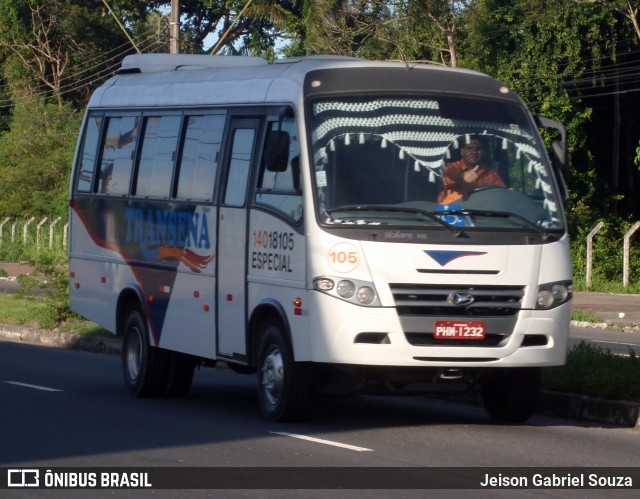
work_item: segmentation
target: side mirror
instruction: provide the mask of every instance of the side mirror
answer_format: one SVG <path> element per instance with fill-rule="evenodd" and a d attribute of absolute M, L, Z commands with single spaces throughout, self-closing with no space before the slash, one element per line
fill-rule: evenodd
<path fill-rule="evenodd" d="M 542 128 L 551 128 L 560 132 L 560 137 L 552 140 L 550 151 L 550 157 L 553 166 L 559 173 L 559 179 L 565 200 L 568 196 L 568 190 L 567 185 L 569 178 L 569 173 L 567 165 L 566 142 L 566 128 L 560 123 L 554 120 L 541 116 L 535 116 L 536 124 Z"/>
<path fill-rule="evenodd" d="M 267 136 L 263 160 L 264 161 L 266 170 L 272 172 L 283 172 L 287 170 L 289 157 L 290 138 L 289 133 L 285 131 L 278 130 L 276 131 L 270 131 Z"/>
<path fill-rule="evenodd" d="M 288 106 L 284 106 L 279 110 L 278 117 L 279 117 L 278 124 L 278 130 L 282 130 L 282 124 L 285 119 L 293 119 L 294 117 L 293 109 L 292 108 Z"/>

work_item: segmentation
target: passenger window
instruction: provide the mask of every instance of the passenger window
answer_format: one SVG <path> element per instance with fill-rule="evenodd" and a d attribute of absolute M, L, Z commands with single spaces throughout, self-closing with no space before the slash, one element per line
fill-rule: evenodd
<path fill-rule="evenodd" d="M 226 205 L 239 207 L 244 205 L 246 194 L 246 188 L 249 174 L 255 134 L 255 129 L 251 129 L 235 128 L 233 138 L 231 156 L 229 167 L 229 173 L 224 201 Z"/>
<path fill-rule="evenodd" d="M 197 201 L 212 201 L 219 156 L 225 120 L 225 115 L 219 114 L 217 115 L 201 115 L 187 116 L 184 137 L 184 142 L 180 164 L 177 194 L 178 198 Z"/>
<path fill-rule="evenodd" d="M 99 176 L 98 192 L 109 194 L 125 195 L 129 193 L 129 188 L 134 154 L 139 128 L 139 118 L 131 116 L 125 117 L 107 117 L 107 132 L 103 148 Z"/>
<path fill-rule="evenodd" d="M 144 134 L 141 149 L 135 195 L 143 197 L 169 198 L 170 197 L 173 168 L 177 146 L 181 116 L 150 116 L 144 118 Z"/>
<path fill-rule="evenodd" d="M 101 128 L 103 119 L 102 116 L 90 116 L 87 120 L 84 141 L 80 159 L 80 165 L 77 183 L 77 192 L 91 192 L 92 181 L 95 165 L 97 149 L 100 138 Z"/>
<path fill-rule="evenodd" d="M 297 223 L 302 217 L 302 194 L 300 184 L 300 167 L 298 139 L 294 120 L 284 120 L 280 129 L 287 132 L 290 138 L 287 168 L 283 171 L 269 171 L 263 159 L 256 195 L 256 202 L 271 207 Z M 270 122 L 269 131 L 279 130 L 277 122 Z"/>

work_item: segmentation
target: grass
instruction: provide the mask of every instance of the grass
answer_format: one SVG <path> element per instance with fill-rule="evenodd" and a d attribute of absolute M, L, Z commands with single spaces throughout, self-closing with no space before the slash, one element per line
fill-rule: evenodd
<path fill-rule="evenodd" d="M 571 315 L 571 320 L 574 321 L 601 324 L 606 322 L 605 320 L 589 311 L 576 310 L 572 310 Z M 618 332 L 624 332 L 624 329 L 618 326 L 609 325 L 605 328 L 607 331 Z"/>
<path fill-rule="evenodd" d="M 581 292 L 614 293 L 612 294 L 640 294 L 640 282 L 638 282 L 637 276 L 632 276 L 635 278 L 625 287 L 621 281 L 613 281 L 596 278 L 592 280 L 591 286 L 587 286 L 585 279 L 574 275 L 573 284 L 574 291 Z"/>
<path fill-rule="evenodd" d="M 14 294 L 0 294 L 0 324 L 24 326 L 45 329 L 55 328 L 62 332 L 79 334 L 86 336 L 104 336 L 113 337 L 110 333 L 99 326 L 76 316 L 72 316 L 62 323 L 56 326 L 56 311 L 53 307 L 40 297 L 34 297 L 28 296 L 24 297 Z"/>
<path fill-rule="evenodd" d="M 48 317 L 49 312 L 46 304 L 36 299 L 30 298 L 20 298 L 16 295 L 10 294 L 0 294 L 0 323 L 6 324 L 39 327 L 48 322 Z"/>
<path fill-rule="evenodd" d="M 572 310 L 571 315 L 571 320 L 575 321 L 593 323 L 601 323 L 605 322 L 603 319 L 589 311 L 577 310 Z"/>
<path fill-rule="evenodd" d="M 631 349 L 628 357 L 615 355 L 609 350 L 583 341 L 569 350 L 566 366 L 543 369 L 543 389 L 585 395 L 598 398 L 614 400 L 640 401 L 640 359 Z"/>

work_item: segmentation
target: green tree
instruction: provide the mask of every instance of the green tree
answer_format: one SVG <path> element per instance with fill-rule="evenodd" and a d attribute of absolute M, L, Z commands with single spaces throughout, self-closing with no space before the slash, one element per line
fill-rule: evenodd
<path fill-rule="evenodd" d="M 619 201 L 613 204 L 613 211 L 622 215 L 640 217 L 640 201 L 636 193 L 636 187 L 640 181 L 640 175 L 634 164 L 635 152 L 640 134 L 640 124 L 637 119 L 635 110 L 640 106 L 640 97 L 637 93 L 640 82 L 637 70 L 640 60 L 638 56 L 638 46 L 640 42 L 640 0 L 563 0 L 579 9 L 589 8 L 603 17 L 607 15 L 617 20 L 617 37 L 611 39 L 610 43 L 615 49 L 608 63 L 607 74 L 601 77 L 598 87 L 601 105 L 593 110 L 606 121 L 606 128 L 602 130 L 594 127 L 590 134 L 594 138 L 605 136 L 607 141 L 602 143 L 596 156 L 599 163 L 611 166 L 601 174 Z"/>
<path fill-rule="evenodd" d="M 331 54 L 362 57 L 372 59 L 385 59 L 388 53 L 392 53 L 394 44 L 389 44 L 387 24 L 397 22 L 397 17 L 389 2 L 378 0 L 306 0 L 304 7 L 304 19 L 306 30 L 305 48 L 308 54 Z"/>
<path fill-rule="evenodd" d="M 640 39 L 640 19 L 639 15 L 640 11 L 640 1 L 636 0 L 564 0 L 579 3 L 587 3 L 598 4 L 611 11 L 621 14 L 627 18 L 632 25 L 636 34 Z"/>
<path fill-rule="evenodd" d="M 184 47 L 188 52 L 198 52 L 204 50 L 205 39 L 213 39 L 215 52 L 232 53 L 251 53 L 255 55 L 267 55 L 275 44 L 275 39 L 291 27 L 297 17 L 301 16 L 300 7 L 301 0 L 182 0 L 180 4 L 181 26 L 181 37 L 186 35 L 187 41 Z M 146 12 L 168 12 L 171 4 L 170 0 L 153 0 L 146 2 Z M 126 5 L 122 4 L 122 9 L 126 9 Z"/>
<path fill-rule="evenodd" d="M 593 115 L 593 100 L 587 100 L 603 82 L 599 77 L 602 64 L 612 56 L 619 27 L 615 16 L 591 4 L 580 5 L 544 0 L 486 0 L 478 2 L 478 8 L 468 13 L 469 31 L 464 47 L 467 63 L 504 81 L 518 92 L 535 113 L 549 116 L 565 124 L 568 128 L 571 178 L 570 186 L 571 198 L 569 205 L 572 226 L 588 224 L 593 218 L 607 211 L 618 198 L 618 193 L 603 181 L 603 164 L 596 162 L 597 146 L 593 140 L 587 140 L 594 130 L 593 123 L 600 127 L 610 126 Z"/>
<path fill-rule="evenodd" d="M 113 62 L 105 52 L 105 47 L 117 47 L 127 41 L 121 32 L 107 19 L 98 1 L 64 0 L 17 0 L 0 4 L 0 47 L 5 55 L 5 69 L 4 74 L 12 99 L 27 99 L 31 97 L 54 98 L 60 107 L 66 99 L 83 106 L 90 92 L 90 83 L 113 73 Z"/>
<path fill-rule="evenodd" d="M 3 57 L 2 78 L 4 85 L 0 94 L 4 97 L 0 104 L 3 119 L 0 141 L 0 184 L 4 190 L 0 201 L 0 212 L 6 215 L 65 215 L 69 173 L 81 115 L 76 109 L 84 106 L 91 90 L 91 83 L 112 74 L 114 63 L 104 51 L 104 46 L 120 46 L 125 38 L 111 26 L 98 2 L 85 2 L 78 0 L 17 0 L 0 4 L 0 53 Z"/>
<path fill-rule="evenodd" d="M 418 0 L 411 2 L 401 2 L 398 8 L 400 34 L 399 38 L 404 43 L 399 48 L 404 52 L 403 56 L 408 60 L 422 60 L 431 61 L 454 67 L 459 65 L 459 55 L 458 45 L 465 28 L 463 16 L 468 9 L 474 8 L 475 4 L 474 0 Z"/>
<path fill-rule="evenodd" d="M 66 216 L 68 182 L 72 158 L 80 122 L 81 115 L 73 109 L 70 104 L 65 104 L 61 107 L 54 103 L 47 103 L 43 99 L 16 106 L 13 111 L 11 131 L 0 137 L 0 182 L 3 194 L 0 198 L 0 213 L 6 216 Z"/>

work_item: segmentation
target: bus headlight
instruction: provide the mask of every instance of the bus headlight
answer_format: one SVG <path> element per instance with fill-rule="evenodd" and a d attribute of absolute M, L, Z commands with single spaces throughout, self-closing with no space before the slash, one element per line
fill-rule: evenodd
<path fill-rule="evenodd" d="M 353 297 L 356 291 L 356 287 L 354 283 L 350 281 L 346 280 L 342 280 L 337 284 L 336 291 L 342 298 L 347 299 Z"/>
<path fill-rule="evenodd" d="M 321 291 L 330 291 L 333 289 L 335 285 L 334 281 L 328 278 L 319 278 L 315 280 L 314 281 L 314 288 Z"/>
<path fill-rule="evenodd" d="M 381 306 L 380 302 L 374 287 L 373 283 L 354 279 L 347 279 L 335 278 L 327 276 L 315 277 L 313 283 L 314 289 L 321 292 L 352 303 L 363 306 Z"/>
<path fill-rule="evenodd" d="M 359 302 L 365 305 L 370 304 L 375 298 L 375 293 L 371 287 L 364 286 L 359 288 L 356 295 Z"/>
<path fill-rule="evenodd" d="M 572 283 L 569 281 L 558 282 L 539 285 L 536 300 L 536 309 L 550 309 L 558 306 L 570 300 L 573 292 Z"/>

